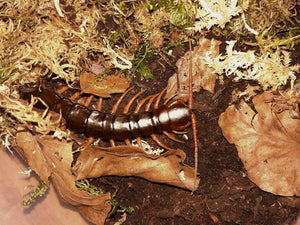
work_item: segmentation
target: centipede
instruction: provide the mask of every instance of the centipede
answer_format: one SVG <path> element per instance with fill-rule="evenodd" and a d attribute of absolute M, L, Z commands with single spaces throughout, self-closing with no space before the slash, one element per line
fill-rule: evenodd
<path fill-rule="evenodd" d="M 60 113 L 66 122 L 66 127 L 73 132 L 84 133 L 87 137 L 100 138 L 111 142 L 114 147 L 114 141 L 124 141 L 128 144 L 129 139 L 137 139 L 137 142 L 140 143 L 139 137 L 150 136 L 157 144 L 166 149 L 169 149 L 156 136 L 155 134 L 163 133 L 171 139 L 178 142 L 183 142 L 173 137 L 169 132 L 177 133 L 187 128 L 191 124 L 191 120 L 194 116 L 191 108 L 182 100 L 168 100 L 163 104 L 159 105 L 162 96 L 165 90 L 158 94 L 149 96 L 140 101 L 133 113 L 128 113 L 130 107 L 134 101 L 143 91 L 140 92 L 133 97 L 125 107 L 123 113 L 116 113 L 121 102 L 125 96 L 132 88 L 125 91 L 115 104 L 110 112 L 102 112 L 99 107 L 95 110 L 91 110 L 85 105 L 78 103 L 73 100 L 75 97 L 68 98 L 60 96 L 61 90 L 55 91 L 43 89 L 22 94 L 24 99 L 30 100 L 31 96 L 38 97 L 48 106 L 49 110 Z M 150 110 L 150 107 L 156 97 L 154 108 Z M 144 110 L 140 111 L 144 103 L 146 105 Z"/>

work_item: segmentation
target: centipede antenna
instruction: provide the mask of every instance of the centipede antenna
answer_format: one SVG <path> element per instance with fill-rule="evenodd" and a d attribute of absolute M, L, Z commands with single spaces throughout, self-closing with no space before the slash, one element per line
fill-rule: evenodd
<path fill-rule="evenodd" d="M 163 144 L 157 137 L 155 134 L 152 134 L 150 135 L 151 137 L 158 145 L 167 150 L 172 150 L 172 149 Z"/>
<path fill-rule="evenodd" d="M 84 104 L 87 108 L 89 106 L 91 102 L 94 97 L 94 96 L 92 93 L 86 100 Z"/>
<path fill-rule="evenodd" d="M 129 109 L 133 103 L 138 97 L 140 95 L 144 92 L 146 91 L 144 90 L 143 90 L 139 92 L 134 96 L 132 97 L 125 107 L 123 113 L 126 114 L 128 113 Z"/>
<path fill-rule="evenodd" d="M 69 86 L 65 86 L 56 91 L 56 93 L 60 95 L 64 92 L 70 89 L 70 87 Z"/>
<path fill-rule="evenodd" d="M 195 168 L 194 187 L 194 192 L 196 187 L 197 182 L 197 178 L 198 162 L 198 146 L 197 137 L 196 122 L 196 118 L 194 113 L 192 113 L 191 116 L 192 127 L 194 140 L 195 162 Z M 193 52 L 192 51 L 191 40 L 189 40 L 190 55 L 189 60 L 189 94 L 188 105 L 190 109 L 193 109 L 193 87 L 192 68 L 192 56 Z"/>
<path fill-rule="evenodd" d="M 135 87 L 132 87 L 128 89 L 122 94 L 113 107 L 111 111 L 111 113 L 116 113 L 117 110 L 121 102 L 129 91 L 130 91 Z"/>
<path fill-rule="evenodd" d="M 159 95 L 155 103 L 154 108 L 157 109 L 161 98 L 163 94 L 167 89 L 166 87 Z"/>
<path fill-rule="evenodd" d="M 193 85 L 192 68 L 192 52 L 191 41 L 189 41 L 190 54 L 189 61 L 189 94 L 188 105 L 190 109 L 193 109 Z"/>
<path fill-rule="evenodd" d="M 182 141 L 176 138 L 166 131 L 163 131 L 164 136 L 165 135 L 172 140 L 176 142 L 184 143 L 184 141 Z"/>
<path fill-rule="evenodd" d="M 103 97 L 99 97 L 96 108 L 98 111 L 101 111 L 102 109 Z"/>

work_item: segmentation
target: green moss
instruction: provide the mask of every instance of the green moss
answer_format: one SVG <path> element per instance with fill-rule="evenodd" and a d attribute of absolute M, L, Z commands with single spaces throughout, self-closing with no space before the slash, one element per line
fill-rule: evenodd
<path fill-rule="evenodd" d="M 112 208 L 111 210 L 108 214 L 108 218 L 109 217 L 116 213 L 116 212 L 120 212 L 124 213 L 125 212 L 130 214 L 135 210 L 131 207 L 125 207 L 119 204 L 115 198 L 117 193 L 118 189 L 117 187 L 114 188 L 116 189 L 112 196 L 111 200 L 110 201 L 111 206 L 112 204 Z"/>
<path fill-rule="evenodd" d="M 23 206 L 29 206 L 39 198 L 45 195 L 49 187 L 43 182 L 41 181 L 36 189 L 32 192 L 31 191 L 30 198 L 27 200 L 23 200 Z"/>
<path fill-rule="evenodd" d="M 190 26 L 193 22 L 193 16 L 194 12 L 193 8 L 187 9 L 184 5 L 178 4 L 173 0 L 156 0 L 150 3 L 148 7 L 150 11 L 151 11 L 155 10 L 159 8 L 163 8 L 165 9 L 169 19 L 170 23 L 178 27 L 185 27 Z"/>
<path fill-rule="evenodd" d="M 84 191 L 85 191 L 94 196 L 96 196 L 103 195 L 103 191 L 102 189 L 91 184 L 89 182 L 87 179 L 82 179 L 84 180 L 80 180 L 75 182 L 75 185 L 79 190 Z"/>

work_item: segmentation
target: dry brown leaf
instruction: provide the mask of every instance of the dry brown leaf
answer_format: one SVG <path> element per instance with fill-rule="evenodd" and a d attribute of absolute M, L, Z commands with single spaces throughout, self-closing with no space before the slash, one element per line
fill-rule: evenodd
<path fill-rule="evenodd" d="M 243 100 L 237 107 L 233 106 L 228 107 L 224 113 L 220 116 L 219 123 L 224 135 L 230 143 L 234 143 L 238 150 L 239 155 L 248 173 L 250 179 L 263 190 L 279 195 L 286 196 L 300 196 L 300 120 L 292 117 L 289 109 L 279 113 L 274 112 L 274 100 L 278 97 L 270 93 L 263 93 L 253 99 L 254 106 L 257 112 L 256 114 Z"/>
<path fill-rule="evenodd" d="M 206 62 L 204 59 L 208 51 L 211 57 L 216 57 L 219 53 L 219 46 L 221 42 L 213 39 L 211 40 L 202 37 L 199 41 L 199 45 L 195 47 L 192 53 L 192 67 L 193 87 L 193 91 L 199 92 L 201 88 L 203 88 L 214 94 L 214 90 L 216 78 L 216 73 L 214 73 L 212 68 L 208 67 Z M 189 80 L 190 58 L 190 51 L 177 61 L 176 65 L 178 68 L 178 73 L 176 73 L 170 78 L 168 82 L 166 98 L 172 97 L 176 95 L 179 98 L 183 99 L 187 99 L 188 93 Z M 179 79 L 179 85 L 180 87 L 178 91 L 177 79 Z"/>
<path fill-rule="evenodd" d="M 109 203 L 110 197 L 110 193 L 106 193 L 100 196 L 93 196 L 86 192 L 78 190 L 75 186 L 76 177 L 71 174 L 71 164 L 73 160 L 72 151 L 72 143 L 63 140 L 61 141 L 50 136 L 32 135 L 30 132 L 24 131 L 18 133 L 16 138 L 18 146 L 23 149 L 23 155 L 30 167 L 32 169 L 39 175 L 43 182 L 49 185 L 48 178 L 50 176 L 54 186 L 61 200 L 78 208 L 82 215 L 88 220 L 95 224 L 104 224 L 107 214 L 110 210 L 111 206 Z"/>
<path fill-rule="evenodd" d="M 111 175 L 124 176 L 136 176 L 141 177 L 153 182 L 165 183 L 190 190 L 196 190 L 199 184 L 199 179 L 197 178 L 196 184 L 194 189 L 194 184 L 195 170 L 187 165 L 182 165 L 185 158 L 185 153 L 181 150 L 176 150 L 168 152 L 168 154 L 155 157 L 147 154 L 139 148 L 131 146 L 120 146 L 112 148 L 102 148 L 98 146 L 88 146 L 81 154 L 78 158 L 72 170 L 79 180 L 83 178 L 92 178 Z"/>
<path fill-rule="evenodd" d="M 117 93 L 122 93 L 128 88 L 130 84 L 128 80 L 123 76 L 110 75 L 105 77 L 99 81 L 95 82 L 96 78 L 96 75 L 92 73 L 85 71 L 80 74 L 80 87 L 81 89 L 84 93 L 93 94 L 97 96 L 104 97 L 111 97 L 110 94 Z"/>

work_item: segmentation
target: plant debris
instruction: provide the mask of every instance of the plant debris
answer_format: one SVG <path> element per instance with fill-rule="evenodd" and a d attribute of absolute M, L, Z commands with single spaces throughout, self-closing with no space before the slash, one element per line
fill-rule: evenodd
<path fill-rule="evenodd" d="M 211 55 L 211 57 L 216 57 L 219 53 L 219 48 L 220 42 L 215 40 L 209 40 L 205 38 L 200 38 L 199 42 L 192 52 L 192 70 L 193 84 L 193 91 L 199 92 L 201 88 L 205 89 L 214 94 L 214 90 L 216 81 L 216 74 L 212 69 L 207 66 L 207 62 L 205 61 L 205 57 L 208 51 Z M 169 98 L 176 95 L 177 98 L 188 100 L 188 93 L 190 62 L 190 56 L 191 52 L 189 50 L 183 57 L 177 61 L 176 65 L 178 68 L 178 72 L 173 75 L 168 82 L 167 93 L 165 98 Z M 179 83 L 176 82 L 179 81 Z"/>
<path fill-rule="evenodd" d="M 209 66 L 213 68 L 217 74 L 223 74 L 225 71 L 225 75 L 230 76 L 236 76 L 235 80 L 245 79 L 248 80 L 257 80 L 264 90 L 270 89 L 275 90 L 280 86 L 286 85 L 289 80 L 292 84 L 296 78 L 295 73 L 300 71 L 300 64 L 292 66 L 290 65 L 291 61 L 289 53 L 285 51 L 279 52 L 277 51 L 272 53 L 268 52 L 261 56 L 257 56 L 254 51 L 240 52 L 232 49 L 237 41 L 232 41 L 227 43 L 226 54 L 225 56 L 220 55 L 217 57 L 212 57 L 207 54 L 206 60 Z"/>
<path fill-rule="evenodd" d="M 123 93 L 128 88 L 130 84 L 127 79 L 123 76 L 109 75 L 111 76 L 101 77 L 97 78 L 97 75 L 94 74 L 89 72 L 82 72 L 80 76 L 80 87 L 83 93 L 93 94 L 100 97 L 111 97 L 110 94 L 115 93 Z"/>
<path fill-rule="evenodd" d="M 109 203 L 110 193 L 106 193 L 94 196 L 84 191 L 80 191 L 75 185 L 75 177 L 71 173 L 71 164 L 73 160 L 72 149 L 72 143 L 56 139 L 50 136 L 35 136 L 27 131 L 19 131 L 16 138 L 17 143 L 20 148 L 18 148 L 18 152 L 28 164 L 39 176 L 44 183 L 49 187 L 49 178 L 50 178 L 61 200 L 76 207 L 86 219 L 96 224 L 104 224 L 107 214 L 111 208 Z"/>
<path fill-rule="evenodd" d="M 290 196 L 300 196 L 300 168 L 299 170 L 300 160 L 299 135 L 300 117 L 298 105 L 300 101 L 300 96 L 298 92 L 289 91 L 279 95 L 275 95 L 267 92 L 253 98 L 253 103 L 257 114 L 242 100 L 237 107 L 233 105 L 228 107 L 226 111 L 220 116 L 219 123 L 224 135 L 230 143 L 234 143 L 238 149 L 239 155 L 244 164 L 250 179 L 263 190 L 270 192 L 277 195 Z M 296 105 L 295 109 L 290 103 L 290 109 L 286 108 L 282 101 L 282 95 L 288 103 L 291 99 L 292 103 Z M 296 113 L 297 117 L 292 116 Z M 295 110 L 295 113 L 290 113 Z"/>
<path fill-rule="evenodd" d="M 158 156 L 148 155 L 140 148 L 128 146 L 119 146 L 112 148 L 102 148 L 98 146 L 88 146 L 80 155 L 72 169 L 73 172 L 78 180 L 85 178 L 93 178 L 103 176 L 115 175 L 120 176 L 136 176 L 141 177 L 153 182 L 158 182 L 180 187 L 193 191 L 198 188 L 199 180 L 198 177 L 195 188 L 194 183 L 195 172 L 193 168 L 182 164 L 185 158 L 185 153 L 180 150 L 169 151 L 165 154 Z"/>

